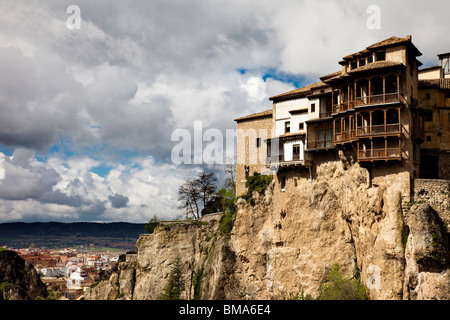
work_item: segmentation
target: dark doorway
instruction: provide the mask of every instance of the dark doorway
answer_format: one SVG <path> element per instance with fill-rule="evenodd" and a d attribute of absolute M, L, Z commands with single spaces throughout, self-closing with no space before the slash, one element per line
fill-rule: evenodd
<path fill-rule="evenodd" d="M 420 158 L 420 178 L 431 179 L 437 179 L 438 177 L 438 155 L 430 154 L 422 154 Z"/>

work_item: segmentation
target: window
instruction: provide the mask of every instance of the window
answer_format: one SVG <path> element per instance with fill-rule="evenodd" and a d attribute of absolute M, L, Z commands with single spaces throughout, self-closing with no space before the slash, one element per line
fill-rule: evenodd
<path fill-rule="evenodd" d="M 358 66 L 357 65 L 357 61 L 352 61 L 351 64 L 351 68 L 352 70 L 357 68 Z"/>
<path fill-rule="evenodd" d="M 293 160 L 299 160 L 300 158 L 300 144 L 297 144 L 293 145 Z"/>
<path fill-rule="evenodd" d="M 378 51 L 380 52 L 376 52 L 376 61 L 384 61 L 385 59 L 385 51 Z"/>
<path fill-rule="evenodd" d="M 372 63 L 373 61 L 373 55 L 370 55 L 368 58 L 368 63 Z"/>
<path fill-rule="evenodd" d="M 290 131 L 290 122 L 288 121 L 286 122 L 285 123 L 285 133 L 289 133 Z"/>
<path fill-rule="evenodd" d="M 431 99 L 430 93 L 426 93 L 426 100 L 430 100 L 430 97 Z"/>
<path fill-rule="evenodd" d="M 432 136 L 428 135 L 426 137 L 427 142 L 431 142 L 431 137 Z"/>
<path fill-rule="evenodd" d="M 445 93 L 445 99 L 449 99 L 450 97 L 450 93 L 446 92 L 448 93 Z"/>
<path fill-rule="evenodd" d="M 261 138 L 259 137 L 257 138 L 256 139 L 256 147 L 260 147 L 261 145 Z"/>
<path fill-rule="evenodd" d="M 423 110 L 423 117 L 424 121 L 433 121 L 433 114 L 432 110 Z"/>
<path fill-rule="evenodd" d="M 299 124 L 299 130 L 304 130 L 304 124 L 305 123 L 301 122 Z"/>
<path fill-rule="evenodd" d="M 314 113 L 315 111 L 315 103 L 312 103 L 311 106 L 311 113 Z"/>
<path fill-rule="evenodd" d="M 365 58 L 363 58 L 359 60 L 359 65 L 360 67 L 365 65 L 366 63 L 366 62 Z"/>

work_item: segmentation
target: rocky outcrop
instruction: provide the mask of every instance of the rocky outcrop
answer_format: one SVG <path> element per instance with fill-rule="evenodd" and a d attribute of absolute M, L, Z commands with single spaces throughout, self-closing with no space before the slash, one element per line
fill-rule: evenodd
<path fill-rule="evenodd" d="M 100 274 L 97 280 L 91 287 L 86 289 L 84 296 L 86 300 L 131 300 L 133 296 L 135 284 L 136 264 L 135 255 L 127 255 L 126 261 L 117 263 L 113 269 Z"/>
<path fill-rule="evenodd" d="M 47 290 L 45 285 L 40 278 L 32 264 L 19 256 L 16 252 L 8 250 L 0 250 L 0 300 L 32 300 L 39 297 L 44 298 L 47 296 Z"/>
<path fill-rule="evenodd" d="M 450 270 L 449 265 L 450 257 L 448 233 L 442 220 L 433 208 L 424 203 L 413 206 L 407 218 L 409 235 L 406 243 L 405 254 L 406 262 L 404 288 L 404 299 L 450 299 Z"/>
<path fill-rule="evenodd" d="M 220 215 L 206 216 L 199 221 L 184 221 L 164 223 L 150 235 L 142 235 L 137 243 L 137 256 L 135 270 L 135 285 L 128 287 L 126 297 L 132 299 L 157 299 L 167 281 L 173 264 L 179 257 L 186 287 L 183 298 L 220 299 L 285 299 L 301 290 L 306 294 L 317 295 L 321 284 L 334 264 L 338 264 L 342 272 L 348 275 L 359 274 L 362 283 L 367 286 L 370 299 L 449 299 L 449 259 L 448 234 L 441 219 L 432 208 L 424 204 L 405 207 L 404 191 L 409 187 L 409 174 L 398 170 L 371 177 L 366 169 L 350 162 L 336 161 L 325 161 L 316 167 L 314 172 L 302 171 L 287 173 L 286 186 L 283 192 L 276 178 L 262 195 L 255 193 L 253 206 L 242 199 L 238 199 L 236 218 L 231 233 L 224 235 L 218 230 Z M 98 293 L 87 297 L 97 299 L 110 299 L 118 296 L 114 288 L 120 285 L 120 292 L 124 292 L 125 280 L 121 281 L 123 270 L 98 285 Z"/>

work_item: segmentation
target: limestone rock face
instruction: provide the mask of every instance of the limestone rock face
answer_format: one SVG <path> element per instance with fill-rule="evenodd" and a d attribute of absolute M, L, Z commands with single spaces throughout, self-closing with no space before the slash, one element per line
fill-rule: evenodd
<path fill-rule="evenodd" d="M 449 247 L 448 235 L 442 221 L 435 211 L 428 204 L 420 204 L 412 207 L 408 216 L 409 236 L 406 245 L 405 255 L 407 262 L 404 293 L 404 299 L 450 299 L 450 290 Z"/>
<path fill-rule="evenodd" d="M 302 169 L 278 174 L 286 174 L 286 188 L 282 191 L 278 180 L 274 179 L 264 194 L 253 194 L 254 206 L 241 199 L 237 201 L 236 219 L 231 233 L 225 236 L 218 231 L 220 215 L 205 216 L 202 221 L 183 221 L 163 224 L 150 235 L 142 235 L 137 243 L 137 255 L 133 287 L 130 275 L 126 276 L 123 270 L 97 286 L 105 293 L 91 294 L 90 298 L 111 299 L 120 291 L 126 299 L 157 299 L 165 286 L 175 259 L 180 259 L 186 288 L 183 299 L 285 299 L 301 290 L 306 294 L 317 296 L 321 284 L 334 264 L 338 264 L 342 272 L 347 275 L 359 274 L 361 281 L 368 289 L 369 299 L 449 299 L 450 283 L 448 235 L 439 216 L 427 205 L 415 205 L 409 210 L 405 205 L 405 190 L 409 190 L 409 174 L 400 170 L 391 170 L 371 177 L 368 171 L 344 157 L 346 161 L 325 161 L 312 171 Z"/>
<path fill-rule="evenodd" d="M 119 262 L 111 272 L 104 275 L 97 285 L 87 288 L 84 294 L 86 300 L 132 300 L 135 283 L 136 263 L 134 259 L 131 259 L 131 261 Z"/>
<path fill-rule="evenodd" d="M 45 298 L 47 295 L 47 290 L 45 285 L 40 278 L 32 264 L 19 256 L 16 252 L 8 250 L 0 250 L 0 300 L 32 300 L 38 297 Z"/>

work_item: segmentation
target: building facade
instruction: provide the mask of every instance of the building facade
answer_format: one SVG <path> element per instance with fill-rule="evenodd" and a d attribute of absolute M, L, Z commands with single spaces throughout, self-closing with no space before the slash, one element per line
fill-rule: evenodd
<path fill-rule="evenodd" d="M 419 103 L 424 119 L 424 141 L 421 146 L 420 159 L 420 178 L 443 179 L 450 180 L 450 72 L 449 68 L 450 53 L 438 55 L 440 64 L 419 70 Z"/>
<path fill-rule="evenodd" d="M 237 124 L 236 159 L 236 194 L 240 195 L 246 192 L 245 182 L 248 176 L 256 172 L 259 173 L 267 173 L 266 167 L 267 155 L 267 145 L 265 141 L 271 137 L 273 124 L 272 117 L 272 110 L 268 110 L 236 119 Z"/>
<path fill-rule="evenodd" d="M 236 119 L 238 128 L 236 173 L 237 195 L 244 193 L 246 175 L 255 173 L 273 173 L 282 191 L 286 186 L 286 179 L 302 172 L 314 176 L 314 163 L 338 159 L 360 164 L 360 166 L 367 168 L 371 183 L 389 183 L 389 175 L 402 182 L 405 200 L 409 200 L 413 179 L 428 176 L 429 163 L 441 162 L 439 173 L 433 176 L 448 179 L 445 170 L 450 162 L 449 134 L 450 120 L 446 107 L 450 105 L 449 84 L 446 77 L 450 77 L 450 54 L 440 55 L 440 66 L 418 70 L 422 63 L 416 59 L 422 55 L 412 42 L 411 35 L 404 38 L 392 37 L 371 45 L 360 51 L 343 57 L 339 62 L 340 70 L 322 77 L 316 83 L 268 98 L 273 102 L 273 108 L 258 115 L 253 115 Z M 243 149 L 247 155 L 253 147 L 267 150 L 265 165 L 261 159 L 249 172 L 244 170 L 249 166 L 246 161 L 239 163 L 238 157 Z M 242 138 L 238 130 L 242 128 L 258 130 L 263 127 L 272 132 L 266 140 L 257 135 L 249 141 Z M 430 123 L 429 109 L 434 114 Z M 441 131 L 437 130 L 437 120 Z"/>

